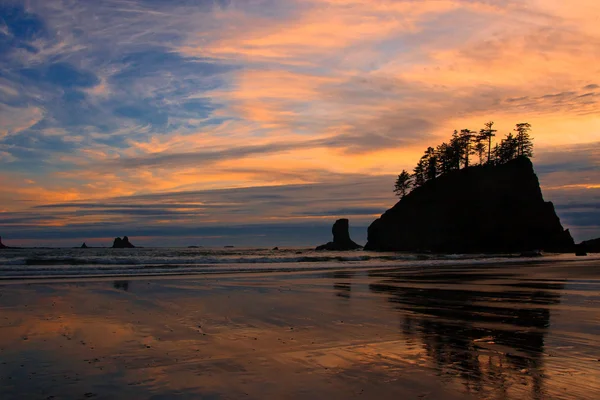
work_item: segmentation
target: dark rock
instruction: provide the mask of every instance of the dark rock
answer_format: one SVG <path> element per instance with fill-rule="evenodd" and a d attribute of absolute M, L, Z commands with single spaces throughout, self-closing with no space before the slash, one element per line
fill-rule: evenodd
<path fill-rule="evenodd" d="M 342 251 L 353 250 L 358 249 L 362 247 L 351 240 L 349 233 L 349 219 L 339 219 L 333 224 L 332 231 L 333 237 L 333 241 L 323 245 L 317 247 L 316 250 L 321 251 L 321 250 Z"/>
<path fill-rule="evenodd" d="M 88 247 L 85 242 L 81 245 L 81 248 L 88 248 Z"/>
<path fill-rule="evenodd" d="M 531 162 L 527 157 L 520 157 L 502 165 L 476 166 L 451 172 L 429 181 L 415 189 L 371 224 L 368 230 L 368 242 L 364 249 L 380 251 L 428 251 L 448 253 L 518 253 L 539 250 L 550 252 L 573 252 L 574 242 L 568 230 L 564 230 L 551 202 L 545 202 Z"/>
<path fill-rule="evenodd" d="M 575 255 L 578 256 L 587 256 L 588 249 L 587 246 L 583 243 L 581 243 L 575 246 Z"/>
<path fill-rule="evenodd" d="M 520 257 L 542 257 L 543 255 L 540 251 L 536 250 L 531 250 L 533 251 L 525 251 L 520 254 Z"/>
<path fill-rule="evenodd" d="M 118 237 L 114 239 L 113 245 L 112 248 L 135 248 L 135 246 L 129 242 L 128 236 L 124 236 L 122 239 Z"/>
<path fill-rule="evenodd" d="M 187 247 L 190 249 L 196 249 L 200 248 L 199 246 L 192 245 Z"/>
<path fill-rule="evenodd" d="M 278 247 L 275 247 L 271 250 L 276 251 L 280 250 L 279 249 Z"/>
<path fill-rule="evenodd" d="M 2 243 L 2 239 L 0 236 L 0 249 L 4 249 L 9 248 Z"/>
<path fill-rule="evenodd" d="M 598 239 L 586 240 L 588 241 L 584 241 L 578 246 L 582 246 L 585 250 L 586 251 L 590 253 L 600 253 L 600 238 L 596 238 Z"/>

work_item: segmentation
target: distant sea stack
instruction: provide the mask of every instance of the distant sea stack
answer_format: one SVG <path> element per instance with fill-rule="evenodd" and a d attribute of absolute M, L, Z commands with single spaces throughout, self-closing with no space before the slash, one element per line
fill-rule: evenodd
<path fill-rule="evenodd" d="M 571 252 L 574 248 L 574 242 L 568 230 L 564 230 L 551 202 L 545 202 L 531 162 L 527 157 L 519 157 L 504 164 L 476 166 L 450 172 L 428 181 L 405 196 L 393 207 L 372 223 L 368 229 L 368 242 L 364 249 L 379 251 L 430 251 L 444 253 L 511 253 L 538 250 L 553 252 Z"/>
<path fill-rule="evenodd" d="M 332 231 L 333 237 L 333 241 L 329 242 L 326 244 L 317 247 L 316 250 L 320 251 L 324 250 L 337 251 L 342 251 L 353 250 L 358 249 L 362 247 L 351 240 L 349 233 L 349 219 L 339 219 L 333 224 Z"/>
<path fill-rule="evenodd" d="M 125 235 L 122 239 L 119 237 L 115 238 L 113 244 L 112 248 L 135 248 L 135 246 L 129 242 L 129 238 Z"/>
<path fill-rule="evenodd" d="M 0 236 L 0 249 L 4 249 L 9 248 L 2 243 L 2 239 Z"/>
<path fill-rule="evenodd" d="M 88 248 L 88 247 L 85 242 L 79 247 L 82 248 Z"/>

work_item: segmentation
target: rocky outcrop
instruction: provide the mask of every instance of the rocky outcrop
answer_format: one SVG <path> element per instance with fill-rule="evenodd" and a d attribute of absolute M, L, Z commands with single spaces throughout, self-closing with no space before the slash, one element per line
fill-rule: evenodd
<path fill-rule="evenodd" d="M 135 246 L 129 242 L 129 238 L 125 235 L 122 239 L 119 237 L 115 238 L 113 244 L 112 248 L 135 248 Z"/>
<path fill-rule="evenodd" d="M 594 239 L 581 242 L 578 246 L 578 248 L 580 248 L 584 251 L 588 253 L 600 253 L 600 238 L 596 238 L 598 239 Z"/>
<path fill-rule="evenodd" d="M 551 202 L 545 202 L 531 162 L 528 158 L 521 157 L 499 166 L 477 166 L 451 172 L 429 181 L 415 189 L 371 224 L 368 230 L 368 242 L 364 249 L 380 251 L 428 251 L 448 253 L 518 253 L 536 250 L 555 252 L 572 252 L 575 244 L 568 230 L 564 230 Z"/>
<path fill-rule="evenodd" d="M 79 247 L 82 248 L 88 248 L 88 247 L 85 242 Z"/>
<path fill-rule="evenodd" d="M 578 256 L 586 256 L 588 255 L 587 251 L 587 247 L 583 244 L 581 243 L 575 246 L 575 255 Z"/>
<path fill-rule="evenodd" d="M 2 239 L 0 236 L 0 249 L 4 249 L 9 248 L 2 243 Z"/>
<path fill-rule="evenodd" d="M 333 224 L 332 231 L 333 237 L 333 241 L 329 242 L 326 244 L 317 247 L 316 250 L 321 251 L 321 250 L 340 251 L 354 250 L 362 247 L 351 240 L 349 233 L 349 219 L 339 219 Z"/>

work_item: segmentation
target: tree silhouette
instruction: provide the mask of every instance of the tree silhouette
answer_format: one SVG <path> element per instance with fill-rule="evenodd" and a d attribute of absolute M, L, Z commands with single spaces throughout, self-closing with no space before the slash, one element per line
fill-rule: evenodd
<path fill-rule="evenodd" d="M 437 175 L 437 166 L 438 160 L 437 162 L 438 157 L 436 151 L 433 147 L 428 147 L 424 155 L 426 162 L 426 176 L 427 180 L 435 179 Z"/>
<path fill-rule="evenodd" d="M 460 169 L 460 163 L 462 158 L 463 148 L 462 141 L 459 135 L 457 130 L 454 130 L 452 137 L 450 141 L 451 153 L 451 169 Z"/>
<path fill-rule="evenodd" d="M 474 148 L 475 152 L 478 156 L 480 165 L 483 165 L 484 161 L 484 156 L 486 152 L 487 146 L 485 142 L 485 138 L 480 135 L 475 138 L 475 144 Z"/>
<path fill-rule="evenodd" d="M 489 162 L 489 163 L 493 165 L 499 163 L 500 146 L 497 142 L 491 152 L 491 158 Z"/>
<path fill-rule="evenodd" d="M 510 132 L 500 143 L 498 151 L 497 158 L 498 163 L 502 164 L 507 162 L 513 159 L 518 156 L 519 143 L 515 137 Z"/>
<path fill-rule="evenodd" d="M 480 136 L 479 136 L 482 140 L 487 139 L 488 141 L 487 147 L 488 151 L 488 158 L 487 162 L 489 163 L 491 159 L 492 143 L 492 137 L 494 137 L 497 130 L 493 129 L 494 122 L 492 121 L 488 121 L 490 122 L 485 123 L 485 128 L 480 130 Z"/>
<path fill-rule="evenodd" d="M 461 152 L 464 162 L 465 169 L 469 167 L 469 154 L 473 154 L 473 150 L 471 144 L 475 136 L 473 131 L 466 129 L 462 129 L 460 134 Z"/>
<path fill-rule="evenodd" d="M 410 187 L 420 187 L 428 181 L 461 168 L 461 162 L 465 169 L 470 167 L 469 155 L 479 155 L 480 166 L 484 164 L 485 153 L 487 150 L 487 164 L 496 165 L 505 163 L 519 156 L 533 157 L 533 143 L 530 135 L 531 125 L 527 123 L 519 123 L 514 130 L 517 134 L 508 133 L 504 139 L 492 146 L 492 139 L 497 131 L 493 128 L 494 122 L 490 121 L 484 124 L 485 128 L 481 129 L 478 134 L 468 129 L 463 129 L 459 132 L 455 129 L 449 142 L 445 142 L 435 147 L 428 147 L 414 169 L 412 176 L 403 170 L 396 181 L 394 192 L 401 198 L 408 194 Z"/>
<path fill-rule="evenodd" d="M 424 158 L 422 157 L 419 161 L 414 169 L 413 173 L 414 185 L 415 187 L 419 187 L 423 185 L 426 181 L 426 163 Z"/>
<path fill-rule="evenodd" d="M 409 192 L 412 185 L 412 178 L 410 174 L 404 169 L 398 176 L 395 185 L 394 189 L 394 193 L 401 199 Z"/>
<path fill-rule="evenodd" d="M 515 139 L 517 143 L 517 156 L 522 156 L 533 157 L 533 148 L 532 139 L 529 133 L 531 129 L 531 125 L 528 123 L 517 123 L 514 130 L 516 133 Z"/>
<path fill-rule="evenodd" d="M 437 147 L 436 152 L 438 157 L 437 159 L 438 165 L 438 169 L 441 174 L 445 174 L 449 172 L 454 169 L 453 166 L 457 164 L 453 163 L 454 155 L 454 150 L 452 146 L 445 142 Z"/>

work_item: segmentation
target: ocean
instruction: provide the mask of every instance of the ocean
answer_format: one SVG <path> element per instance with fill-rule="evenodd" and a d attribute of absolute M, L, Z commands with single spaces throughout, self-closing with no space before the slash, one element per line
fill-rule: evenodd
<path fill-rule="evenodd" d="M 458 264 L 489 264 L 544 261 L 559 260 L 566 261 L 576 257 L 569 254 L 553 254 L 535 258 L 501 255 L 444 255 L 401 253 L 382 253 L 361 251 L 331 252 L 319 252 L 306 248 L 284 248 L 275 250 L 266 248 L 146 248 L 124 249 L 100 248 L 27 248 L 25 249 L 5 249 L 0 252 L 0 280 L 17 279 L 66 278 L 120 276 L 193 275 L 245 272 L 277 272 L 314 271 L 335 269 L 391 267 L 417 270 L 428 267 Z"/>

